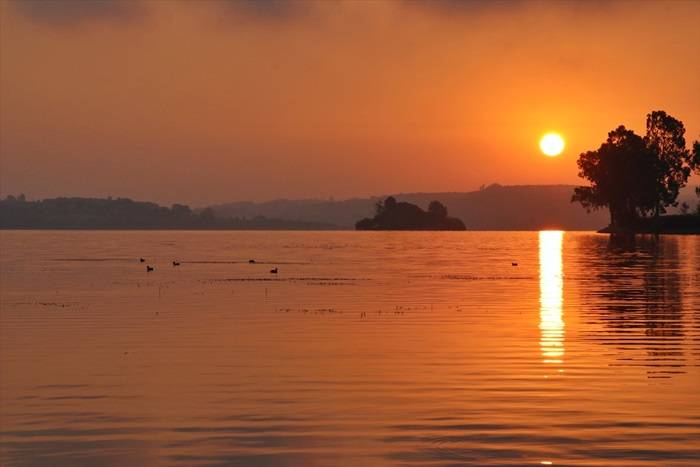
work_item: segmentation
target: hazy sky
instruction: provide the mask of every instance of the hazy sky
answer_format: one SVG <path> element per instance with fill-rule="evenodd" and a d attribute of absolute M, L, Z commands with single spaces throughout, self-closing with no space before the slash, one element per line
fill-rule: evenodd
<path fill-rule="evenodd" d="M 646 112 L 662 108 L 686 123 L 689 141 L 700 137 L 700 1 L 662 2 L 458 2 L 453 0 L 333 2 L 224 1 L 14 2 L 0 1 L 0 190 L 3 194 L 24 192 L 31 198 L 60 196 L 123 196 L 166 203 L 178 201 L 194 205 L 243 199 L 262 200 L 283 197 L 347 197 L 410 191 L 466 191 L 491 182 L 506 184 L 577 183 L 576 155 L 599 145 L 611 128 L 622 123 L 642 134 Z M 562 157 L 543 157 L 536 144 L 546 130 L 560 131 L 569 143 Z"/>

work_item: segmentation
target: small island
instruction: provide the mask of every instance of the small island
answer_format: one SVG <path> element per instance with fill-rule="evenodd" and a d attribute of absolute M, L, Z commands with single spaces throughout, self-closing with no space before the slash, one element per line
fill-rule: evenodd
<path fill-rule="evenodd" d="M 395 198 L 390 196 L 382 203 L 381 201 L 376 204 L 376 215 L 372 218 L 364 218 L 355 224 L 356 230 L 438 230 L 461 231 L 466 230 L 465 224 L 460 219 L 448 216 L 447 209 L 443 204 L 437 201 L 431 201 L 427 212 L 418 206 L 405 202 L 397 202 Z"/>

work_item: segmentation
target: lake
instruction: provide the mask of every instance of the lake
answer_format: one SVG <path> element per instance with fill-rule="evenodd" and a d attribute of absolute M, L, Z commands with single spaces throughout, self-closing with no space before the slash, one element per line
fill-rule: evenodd
<path fill-rule="evenodd" d="M 638 237 L 634 243 L 582 232 L 339 232 L 1 231 L 0 236 L 0 464 L 7 466 L 163 466 L 272 465 L 276 466 L 499 465 L 700 465 L 700 236 Z"/>

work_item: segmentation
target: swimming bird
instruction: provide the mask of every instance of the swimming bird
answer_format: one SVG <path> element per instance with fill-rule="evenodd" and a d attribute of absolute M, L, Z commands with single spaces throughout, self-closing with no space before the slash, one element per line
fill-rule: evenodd
<path fill-rule="evenodd" d="M 138 260 L 142 263 L 146 261 L 145 260 L 144 258 L 140 258 L 140 260 Z"/>
<path fill-rule="evenodd" d="M 150 266 L 147 265 L 146 267 L 146 271 L 149 272 L 154 271 L 154 268 Z"/>
<path fill-rule="evenodd" d="M 174 267 L 176 266 L 180 266 L 180 262 L 173 261 L 172 263 Z"/>
<path fill-rule="evenodd" d="M 517 262 L 513 262 L 511 263 L 513 267 L 518 266 L 518 263 Z"/>
<path fill-rule="evenodd" d="M 250 264 L 255 264 L 256 262 L 256 260 L 252 259 L 251 259 L 247 262 Z"/>
<path fill-rule="evenodd" d="M 275 269 L 271 269 L 270 272 L 270 273 L 275 274 L 279 273 L 278 272 L 278 268 L 273 268 Z"/>

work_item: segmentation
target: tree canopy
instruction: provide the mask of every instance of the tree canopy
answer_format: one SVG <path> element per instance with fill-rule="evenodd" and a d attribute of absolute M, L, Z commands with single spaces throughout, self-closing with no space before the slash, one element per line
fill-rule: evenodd
<path fill-rule="evenodd" d="M 685 130 L 683 123 L 662 111 L 655 111 L 647 115 L 646 126 L 646 134 L 644 141 L 647 147 L 653 154 L 656 167 L 656 199 L 655 214 L 665 212 L 665 207 L 675 205 L 680 189 L 685 186 L 692 171 L 698 167 L 690 152 L 686 147 Z"/>
<path fill-rule="evenodd" d="M 693 146 L 693 161 L 695 165 L 695 167 L 700 167 L 700 141 L 696 141 Z M 700 197 L 700 186 L 696 186 L 695 190 L 697 195 Z M 700 202 L 698 205 L 698 213 L 700 213 Z"/>
<path fill-rule="evenodd" d="M 580 203 L 589 210 L 607 207 L 610 212 L 612 226 L 632 226 L 638 218 L 665 212 L 666 207 L 675 206 L 679 191 L 686 183 L 692 171 L 700 168 L 700 155 L 697 150 L 691 152 L 686 148 L 685 129 L 682 122 L 662 111 L 654 111 L 647 115 L 646 135 L 641 137 L 622 125 L 610 132 L 605 142 L 597 150 L 581 153 L 578 160 L 579 176 L 590 181 L 590 186 L 577 187 L 571 200 Z"/>

